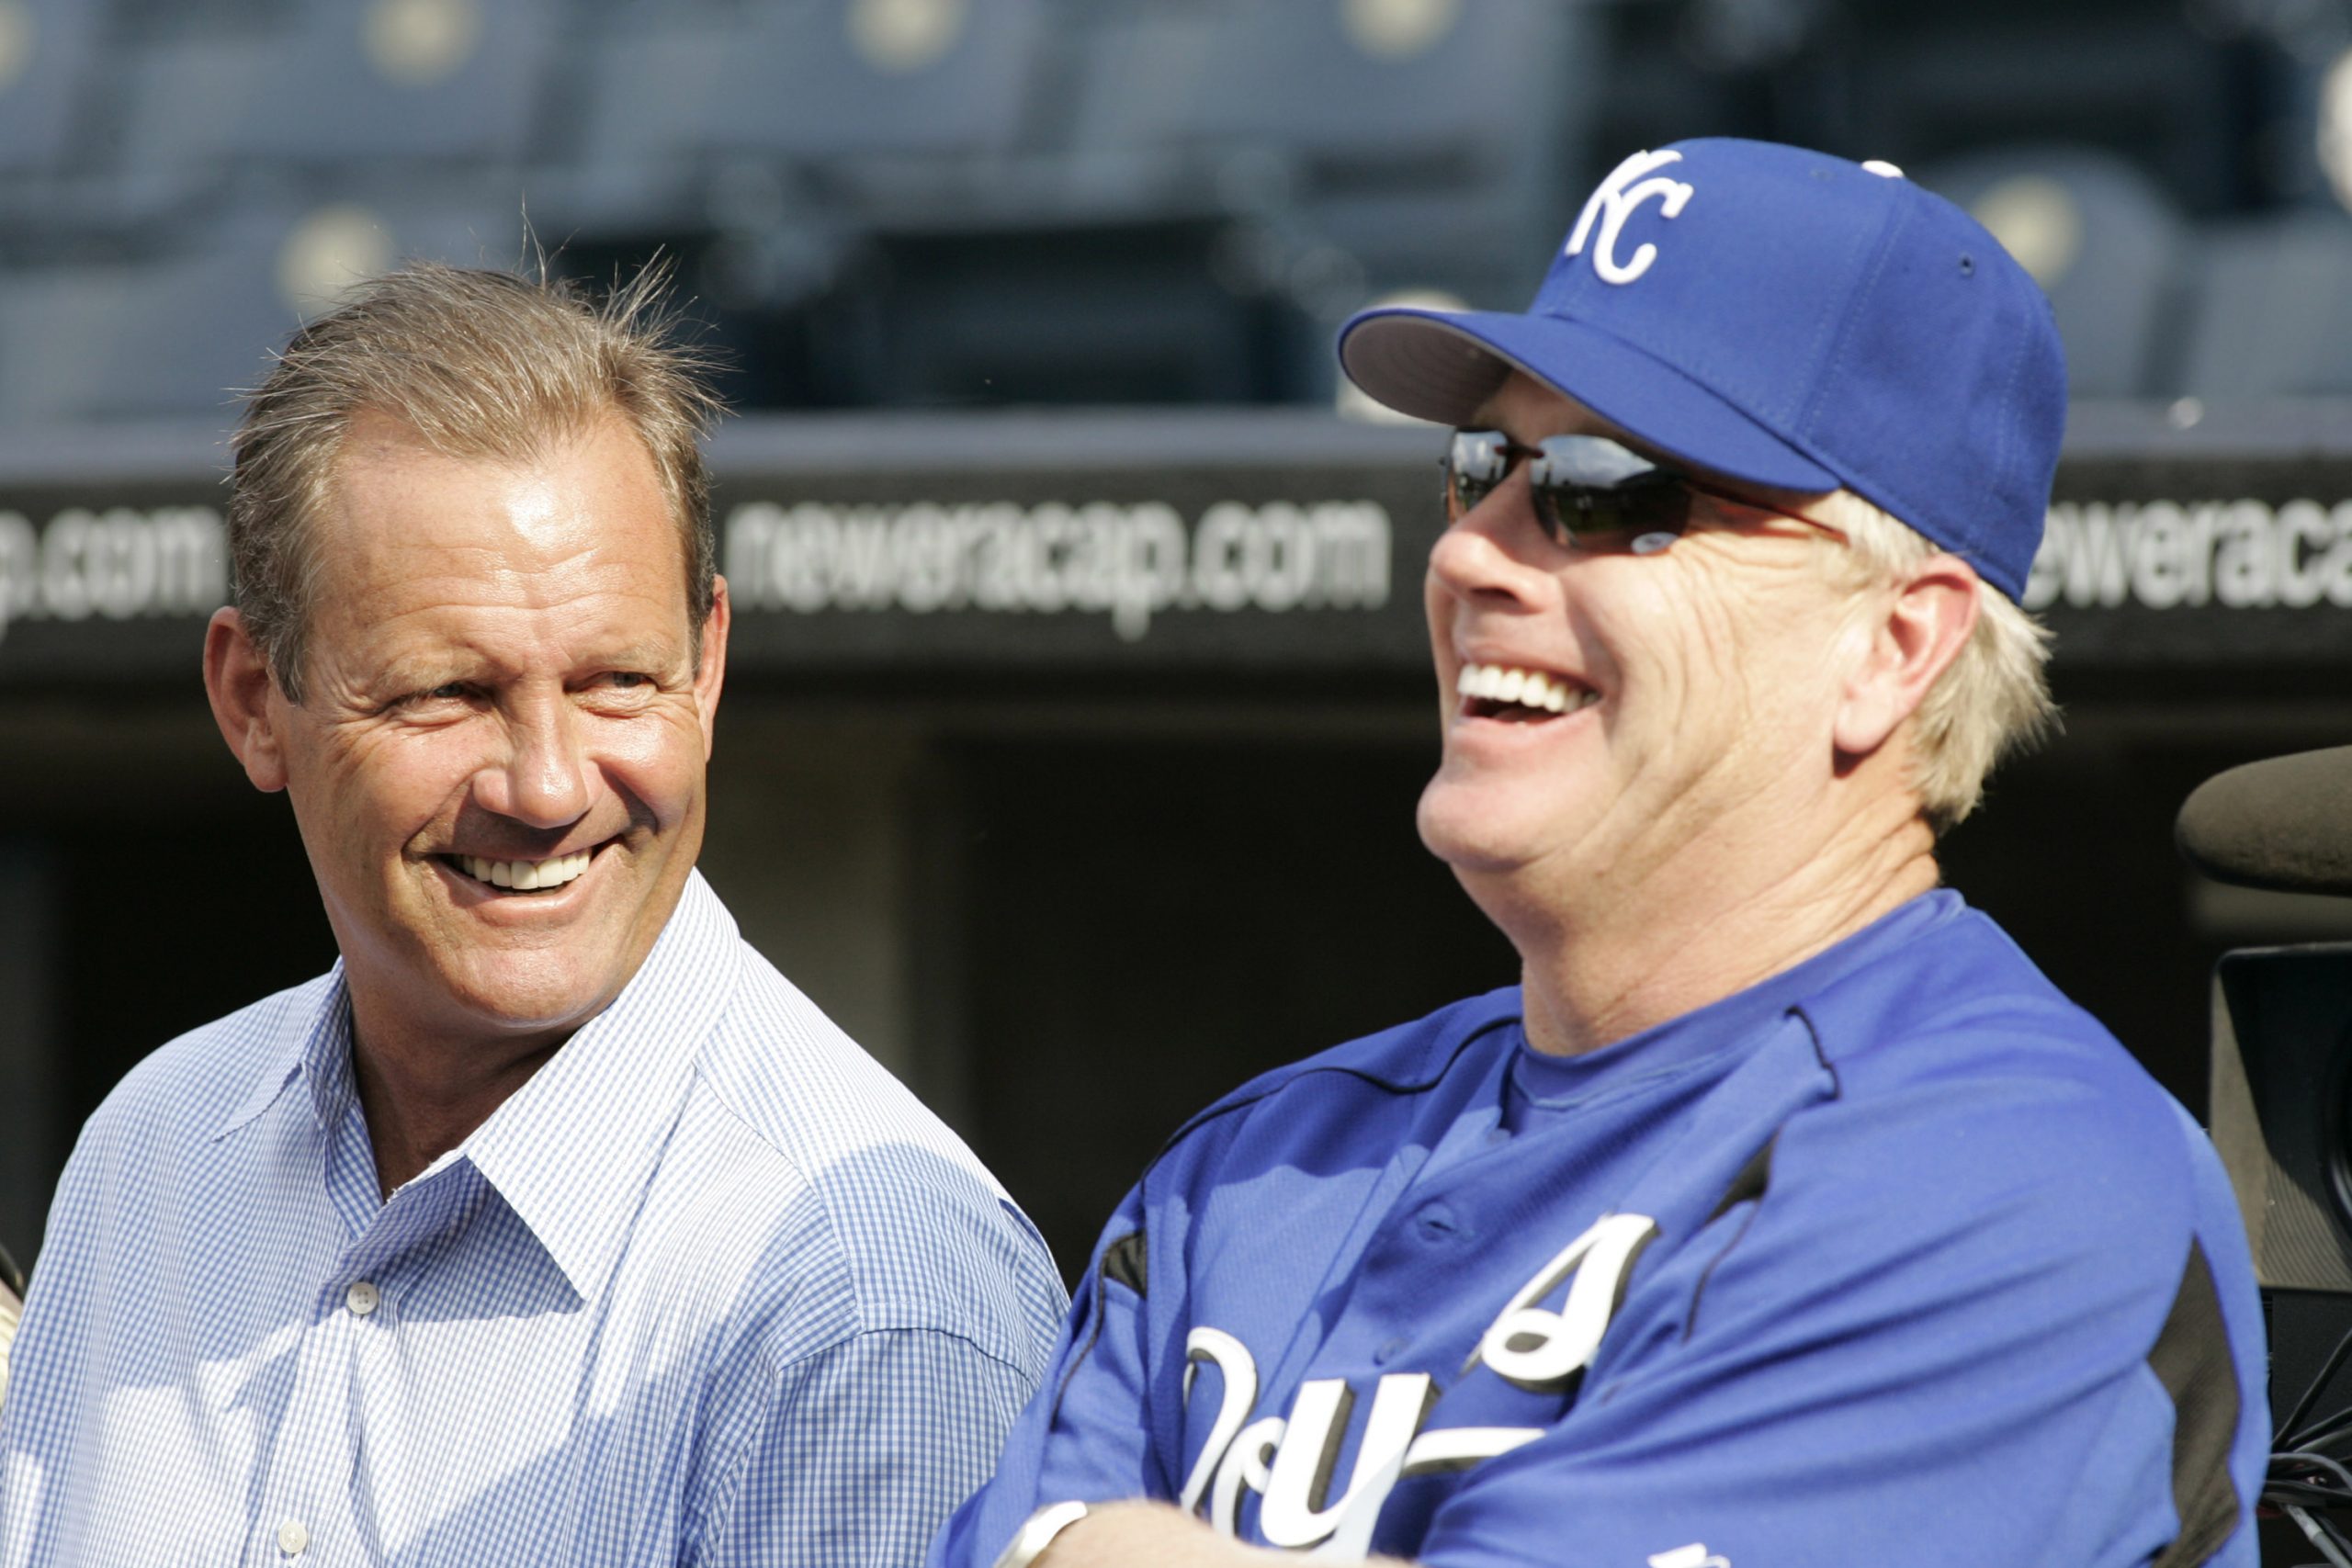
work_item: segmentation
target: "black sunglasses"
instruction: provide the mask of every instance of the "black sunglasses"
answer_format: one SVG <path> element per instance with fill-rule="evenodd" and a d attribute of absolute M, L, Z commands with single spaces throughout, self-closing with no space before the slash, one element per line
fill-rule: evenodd
<path fill-rule="evenodd" d="M 1712 487 L 1670 466 L 1661 464 L 1603 436 L 1556 435 L 1530 447 L 1496 430 L 1455 431 L 1442 460 L 1448 522 L 1457 521 L 1503 483 L 1520 459 L 1531 459 L 1529 476 L 1533 512 L 1555 544 L 1570 548 L 1588 536 L 1632 533 L 1638 548 L 1661 548 L 1688 525 L 1694 491 L 1837 534 L 1829 525 L 1742 495 Z"/>

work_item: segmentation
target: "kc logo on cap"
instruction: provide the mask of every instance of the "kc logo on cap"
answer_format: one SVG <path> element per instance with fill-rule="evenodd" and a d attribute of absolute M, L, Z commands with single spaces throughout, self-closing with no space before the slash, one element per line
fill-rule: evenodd
<path fill-rule="evenodd" d="M 1973 218 L 1881 163 L 1859 164 L 1805 148 L 1704 137 L 1624 158 L 1589 197 L 1526 311 L 1451 311 L 1376 306 L 1340 329 L 1343 369 L 1374 398 L 1411 415 L 1459 425 L 1474 420 L 1509 376 L 1519 373 L 1577 400 L 1635 444 L 1727 481 L 1814 495 L 1841 488 L 1863 496 L 1972 566 L 2012 600 L 2020 595 L 2041 534 L 2066 410 L 2063 355 L 2047 302 L 2032 280 Z"/>
<path fill-rule="evenodd" d="M 1622 286 L 1639 278 L 1657 257 L 1657 245 L 1644 242 L 1626 263 L 1616 260 L 1615 248 L 1625 221 L 1643 202 L 1657 197 L 1661 203 L 1661 216 L 1669 220 L 1679 216 L 1694 193 L 1692 185 L 1661 176 L 1644 178 L 1654 171 L 1681 161 L 1681 152 L 1668 150 L 1638 152 L 1623 161 L 1591 193 L 1565 248 L 1566 256 L 1581 255 L 1598 216 L 1600 230 L 1591 260 L 1596 273 L 1606 282 Z"/>

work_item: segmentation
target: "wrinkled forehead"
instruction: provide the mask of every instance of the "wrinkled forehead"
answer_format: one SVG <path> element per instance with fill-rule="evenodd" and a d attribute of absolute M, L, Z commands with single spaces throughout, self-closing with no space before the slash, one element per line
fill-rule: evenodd
<path fill-rule="evenodd" d="M 684 570 L 666 492 L 644 444 L 623 424 L 605 423 L 526 457 L 455 454 L 395 421 L 378 419 L 356 425 L 317 521 L 311 564 L 320 592 L 402 592 L 426 579 L 447 593 L 528 596 L 568 571 L 625 566 L 664 592 L 683 586 Z"/>

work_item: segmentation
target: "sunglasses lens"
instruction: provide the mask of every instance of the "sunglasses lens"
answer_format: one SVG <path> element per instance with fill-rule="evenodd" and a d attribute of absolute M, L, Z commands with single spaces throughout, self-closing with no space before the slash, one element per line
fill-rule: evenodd
<path fill-rule="evenodd" d="M 1497 431 L 1463 431 L 1453 434 L 1445 464 L 1447 498 L 1450 516 L 1458 518 L 1482 502 L 1507 476 L 1512 461 L 1508 438 Z"/>
<path fill-rule="evenodd" d="M 1622 531 L 1679 533 L 1688 516 L 1689 493 L 1677 474 L 1608 439 L 1589 436 L 1560 436 L 1545 441 L 1529 470 L 1536 513 L 1556 540 L 1565 543 L 1579 536 Z"/>
<path fill-rule="evenodd" d="M 1628 532 L 1673 535 L 1680 530 L 1688 515 L 1690 495 L 1680 475 L 1613 441 L 1597 436 L 1565 435 L 1546 439 L 1532 454 L 1529 475 L 1534 511 L 1555 541 L 1566 546 L 1579 537 Z M 1518 457 L 1531 454 L 1498 430 L 1456 431 L 1443 464 L 1449 519 L 1457 520 L 1487 498 L 1506 479 Z"/>
<path fill-rule="evenodd" d="M 1687 495 L 1668 481 L 1631 490 L 1598 490 L 1574 486 L 1533 486 L 1537 512 L 1556 537 L 1565 538 L 1630 531 L 1679 533 L 1688 517 Z"/>

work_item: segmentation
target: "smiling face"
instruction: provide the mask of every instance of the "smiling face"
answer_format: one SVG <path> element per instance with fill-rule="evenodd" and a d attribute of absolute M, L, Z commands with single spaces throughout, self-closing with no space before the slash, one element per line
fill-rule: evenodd
<path fill-rule="evenodd" d="M 1666 893 L 1661 870 L 1679 862 L 1730 887 L 1740 882 L 1740 857 L 1770 856 L 1793 815 L 1825 800 L 1837 758 L 1832 735 L 1840 682 L 1837 649 L 1854 646 L 1851 604 L 1834 592 L 1813 556 L 1828 536 L 1770 514 L 1698 496 L 1690 527 L 1667 549 L 1644 554 L 1610 538 L 1567 547 L 1552 541 L 1533 515 L 1524 462 L 1495 491 L 1449 527 L 1432 549 L 1425 594 L 1443 719 L 1443 761 L 1419 803 L 1421 837 L 1498 919 L 1501 901 L 1635 919 Z M 1592 434 L 1628 439 L 1571 400 L 1515 374 L 1477 420 L 1529 445 L 1558 434 Z"/>
<path fill-rule="evenodd" d="M 616 417 L 522 463 L 439 455 L 389 415 L 354 420 L 319 517 L 319 590 L 310 610 L 305 701 L 297 706 L 268 682 L 242 754 L 257 784 L 287 788 L 342 953 L 362 1034 L 378 1028 L 542 1045 L 557 1042 L 608 1004 L 639 966 L 676 902 L 703 838 L 705 773 L 723 664 L 727 614 L 723 592 L 696 653 L 679 536 L 645 445 Z"/>

